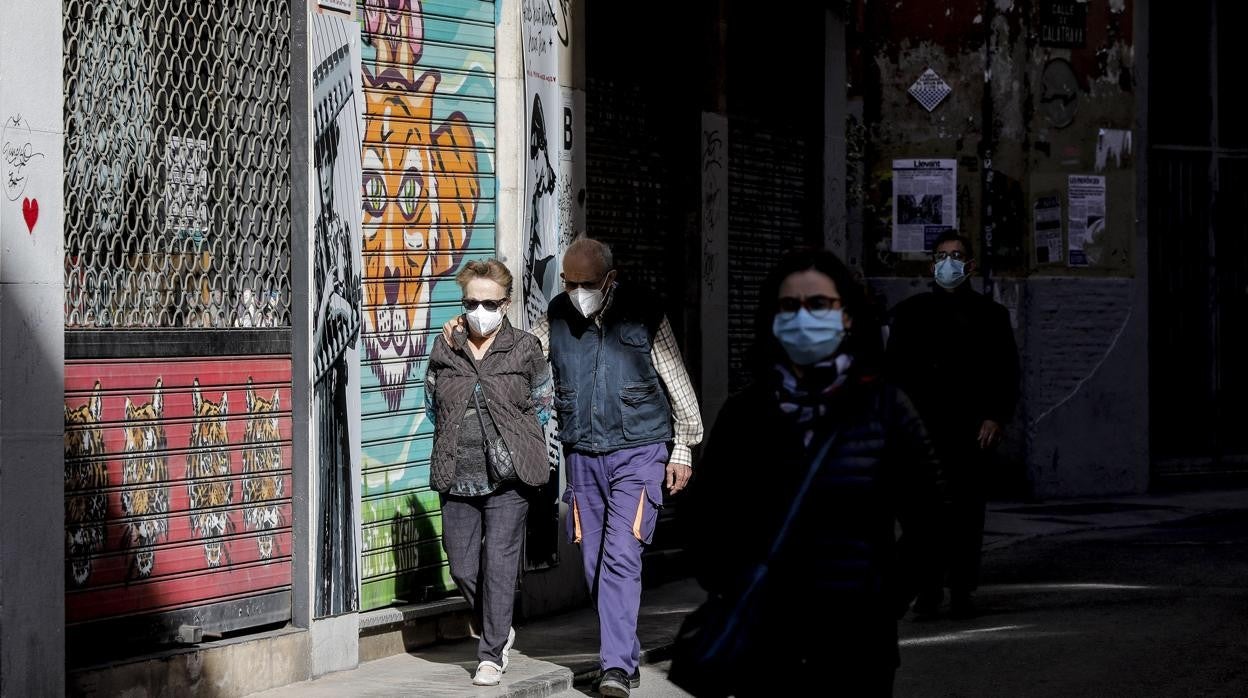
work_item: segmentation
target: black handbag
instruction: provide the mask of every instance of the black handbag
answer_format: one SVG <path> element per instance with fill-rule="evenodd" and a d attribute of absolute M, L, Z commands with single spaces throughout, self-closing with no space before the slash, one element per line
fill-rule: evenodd
<path fill-rule="evenodd" d="M 838 434 L 834 433 L 823 444 L 815 457 L 765 558 L 753 568 L 740 593 L 731 597 L 713 594 L 684 620 L 673 644 L 669 681 L 695 696 L 728 696 L 741 686 L 742 678 L 759 670 L 747 660 L 753 643 L 766 643 L 770 639 L 758 637 L 755 631 L 757 615 L 761 612 L 754 597 L 766 578 L 772 563 L 785 541 L 810 487 Z"/>
<path fill-rule="evenodd" d="M 487 468 L 492 481 L 499 483 L 507 482 L 518 478 L 513 457 L 497 428 L 497 424 L 491 414 L 491 423 L 495 425 L 494 436 L 490 436 L 491 432 L 487 430 L 482 415 L 482 409 L 478 396 L 478 388 L 474 387 L 473 398 L 481 425 L 484 452 Z"/>

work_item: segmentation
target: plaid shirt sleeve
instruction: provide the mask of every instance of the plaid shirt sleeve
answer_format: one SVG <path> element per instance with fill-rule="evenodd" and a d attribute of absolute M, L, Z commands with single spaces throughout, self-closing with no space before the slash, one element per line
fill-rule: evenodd
<path fill-rule="evenodd" d="M 534 323 L 532 327 L 528 329 L 528 332 L 536 337 L 540 342 L 544 358 L 549 358 L 549 346 L 550 328 L 548 316 L 543 314 L 538 321 Z"/>
<path fill-rule="evenodd" d="M 692 466 L 691 447 L 703 441 L 704 429 L 700 413 L 700 408 L 669 320 L 664 316 L 657 332 L 651 354 L 655 368 L 666 388 L 671 406 L 674 425 L 674 444 L 670 460 L 674 464 Z"/>

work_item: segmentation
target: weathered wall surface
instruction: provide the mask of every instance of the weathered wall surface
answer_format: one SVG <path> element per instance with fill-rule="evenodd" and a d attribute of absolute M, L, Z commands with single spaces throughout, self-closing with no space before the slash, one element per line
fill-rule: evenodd
<path fill-rule="evenodd" d="M 1042 497 L 1141 491 L 1148 486 L 1147 292 L 1141 229 L 1137 230 L 1136 162 L 1132 146 L 1138 105 L 1133 1 L 1048 3 L 954 1 L 933 12 L 930 4 L 903 0 L 898 3 L 857 3 L 855 41 L 850 47 L 851 113 L 860 105 L 862 121 L 852 120 L 848 132 L 850 249 L 863 249 L 860 265 L 891 305 L 927 287 L 914 281 L 931 273 L 926 255 L 892 250 L 893 159 L 957 159 L 957 226 L 980 246 L 985 212 L 985 145 L 991 145 L 992 269 L 999 280 L 995 295 L 1011 309 L 1024 365 L 1023 399 L 1006 453 L 1024 473 L 1029 494 Z M 1070 176 L 1104 177 L 1105 213 L 1071 206 Z M 930 67 L 953 89 L 930 113 L 907 90 Z M 1035 230 L 1037 204 L 1055 220 Z"/>

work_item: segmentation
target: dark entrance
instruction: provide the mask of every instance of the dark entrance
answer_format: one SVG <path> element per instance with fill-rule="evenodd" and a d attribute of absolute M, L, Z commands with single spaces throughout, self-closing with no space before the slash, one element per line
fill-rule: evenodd
<path fill-rule="evenodd" d="M 1248 477 L 1248 138 L 1242 125 L 1248 122 L 1248 104 L 1239 93 L 1243 62 L 1236 34 L 1248 17 L 1248 7 L 1232 0 L 1196 0 L 1184 3 L 1150 3 L 1150 171 L 1149 175 L 1151 378 L 1153 481 L 1158 486 L 1192 485 Z"/>

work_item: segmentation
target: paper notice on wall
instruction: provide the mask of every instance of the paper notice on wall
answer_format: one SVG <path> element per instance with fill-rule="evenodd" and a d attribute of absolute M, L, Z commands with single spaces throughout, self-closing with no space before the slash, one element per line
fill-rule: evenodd
<path fill-rule="evenodd" d="M 1068 209 L 1069 265 L 1075 267 L 1094 265 L 1099 261 L 1099 251 L 1105 230 L 1106 208 L 1106 195 L 1105 176 L 1070 175 L 1068 179 Z"/>
<path fill-rule="evenodd" d="M 1063 262 L 1061 208 L 1060 198 L 1056 196 L 1038 198 L 1033 205 L 1034 223 L 1034 235 L 1036 250 L 1036 260 L 1038 264 L 1051 264 Z"/>
<path fill-rule="evenodd" d="M 166 146 L 165 160 L 166 176 L 164 199 L 167 226 L 176 239 L 191 239 L 197 244 L 202 243 L 208 228 L 208 185 L 207 181 L 208 153 L 208 140 L 176 136 L 170 136 Z"/>
<path fill-rule="evenodd" d="M 956 211 L 957 183 L 956 159 L 909 159 L 893 161 L 893 225 L 892 252 L 917 252 L 930 251 L 940 234 L 957 227 Z"/>

